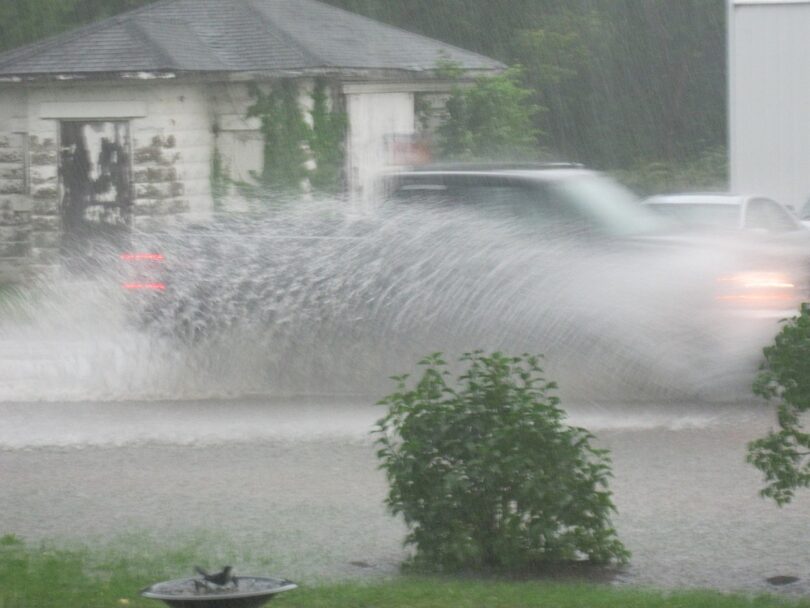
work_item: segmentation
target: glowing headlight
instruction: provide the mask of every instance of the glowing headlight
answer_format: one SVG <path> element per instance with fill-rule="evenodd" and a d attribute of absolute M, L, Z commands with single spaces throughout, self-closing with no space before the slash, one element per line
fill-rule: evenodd
<path fill-rule="evenodd" d="M 796 286 L 789 276 L 783 273 L 775 272 L 750 271 L 737 273 L 719 278 L 717 282 L 723 285 L 723 292 L 716 297 L 719 301 L 782 301 L 789 300 L 794 298 L 793 292 Z"/>

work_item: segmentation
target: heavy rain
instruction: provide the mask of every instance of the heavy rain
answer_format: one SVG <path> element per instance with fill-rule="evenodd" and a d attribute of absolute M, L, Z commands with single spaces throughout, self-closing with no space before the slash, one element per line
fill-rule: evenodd
<path fill-rule="evenodd" d="M 276 576 L 313 586 L 348 581 L 374 585 L 407 578 L 403 566 L 428 563 L 427 576 L 448 573 L 447 563 L 420 561 L 425 546 L 404 542 L 415 521 L 391 506 L 391 465 L 381 462 L 379 421 L 399 398 L 417 411 L 419 396 L 401 397 L 395 378 L 420 379 L 425 357 L 443 353 L 449 374 L 482 390 L 465 366 L 464 353 L 540 354 L 543 380 L 556 383 L 550 404 L 610 455 L 611 526 L 631 557 L 585 565 L 586 547 L 552 560 L 551 534 L 526 524 L 528 544 L 547 534 L 528 570 L 472 560 L 461 576 L 589 582 L 612 589 L 702 590 L 802 597 L 810 593 L 810 553 L 803 533 L 810 514 L 801 414 L 810 402 L 805 358 L 810 295 L 810 178 L 803 175 L 806 92 L 797 75 L 803 69 L 810 2 L 727 0 L 441 0 L 392 3 L 375 0 L 23 0 L 0 4 L 0 530 L 0 583 L 19 577 L 20 552 L 89 551 L 88 581 L 110 579 L 117 564 L 190 550 L 147 574 L 168 579 L 193 575 L 195 565 Z M 201 574 L 187 593 L 244 592 L 245 577 L 213 582 Z M 34 606 L 23 592 L 0 590 L 0 606 Z M 486 461 L 488 435 L 469 440 Z M 775 429 L 787 443 L 780 447 L 761 439 Z M 501 455 L 489 464 L 506 472 L 513 461 Z M 573 524 L 555 523 L 564 534 L 585 535 Z M 525 499 L 509 495 L 502 518 Z M 570 493 L 562 504 L 586 503 L 589 498 Z M 139 602 L 137 586 L 119 603 Z M 430 452 L 424 470 L 444 458 Z"/>

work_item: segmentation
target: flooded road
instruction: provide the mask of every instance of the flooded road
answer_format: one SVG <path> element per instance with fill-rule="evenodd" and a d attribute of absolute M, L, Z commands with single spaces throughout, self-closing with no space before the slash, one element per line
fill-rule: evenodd
<path fill-rule="evenodd" d="M 130 551 L 148 552 L 203 538 L 214 554 L 238 555 L 242 572 L 270 563 L 273 570 L 302 582 L 395 575 L 405 554 L 401 544 L 405 528 L 382 507 L 387 484 L 376 463 L 370 429 L 383 410 L 358 397 L 337 402 L 332 399 L 256 400 L 153 403 L 0 404 L 0 468 L 4 490 L 0 494 L 0 533 L 14 533 L 30 541 L 129 543 Z M 744 462 L 745 444 L 773 424 L 770 409 L 762 405 L 570 406 L 570 422 L 590 428 L 613 453 L 615 479 L 611 482 L 620 513 L 615 519 L 620 537 L 634 554 L 629 567 L 617 577 L 617 583 L 661 587 L 700 587 L 726 590 L 771 591 L 764 578 L 779 574 L 794 574 L 803 580 L 779 590 L 786 593 L 810 593 L 810 550 L 806 541 L 810 497 L 801 493 L 792 505 L 780 509 L 758 497 L 759 473 Z"/>

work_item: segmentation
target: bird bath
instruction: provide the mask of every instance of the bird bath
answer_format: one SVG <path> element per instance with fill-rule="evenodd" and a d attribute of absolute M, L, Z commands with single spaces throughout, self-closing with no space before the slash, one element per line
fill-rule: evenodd
<path fill-rule="evenodd" d="M 173 608 L 258 608 L 270 600 L 276 594 L 297 588 L 295 584 L 287 580 L 276 578 L 243 576 L 227 578 L 227 583 L 220 585 L 212 582 L 201 576 L 157 583 L 141 591 L 143 597 L 162 601 Z"/>

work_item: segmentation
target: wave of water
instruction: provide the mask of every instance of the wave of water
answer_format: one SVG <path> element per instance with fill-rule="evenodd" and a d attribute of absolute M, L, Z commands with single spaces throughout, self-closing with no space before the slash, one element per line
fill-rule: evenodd
<path fill-rule="evenodd" d="M 594 242 L 567 235 L 539 238 L 536 228 L 455 210 L 383 209 L 372 214 L 338 210 L 334 204 L 301 202 L 261 217 L 243 217 L 136 239 L 139 250 L 160 252 L 167 258 L 161 274 L 168 290 L 149 299 L 121 290 L 124 269 L 115 250 L 92 279 L 65 274 L 39 283 L 18 300 L 6 301 L 0 326 L 0 401 L 75 401 L 182 400 L 249 395 L 342 394 L 382 395 L 390 387 L 389 376 L 414 369 L 414 362 L 427 353 L 441 351 L 451 356 L 476 349 L 545 354 L 549 376 L 561 382 L 563 396 L 581 402 L 688 400 L 714 396 L 726 401 L 747 393 L 762 343 L 773 333 L 773 326 L 750 328 L 716 314 L 711 307 L 711 280 L 731 262 L 722 256 L 660 242 Z"/>
<path fill-rule="evenodd" d="M 301 398 L 218 400 L 175 402 L 0 403 L 0 452 L 33 449 L 63 450 L 165 446 L 212 447 L 262 443 L 282 444 L 286 442 L 337 442 L 369 446 L 375 439 L 371 431 L 385 410 L 367 398 L 309 398 Z M 765 428 L 773 421 L 770 409 L 755 405 L 738 404 L 707 407 L 703 404 L 646 404 L 586 404 L 567 407 L 567 423 L 586 428 L 597 434 L 659 430 L 670 431 L 697 431 L 735 426 Z"/>

